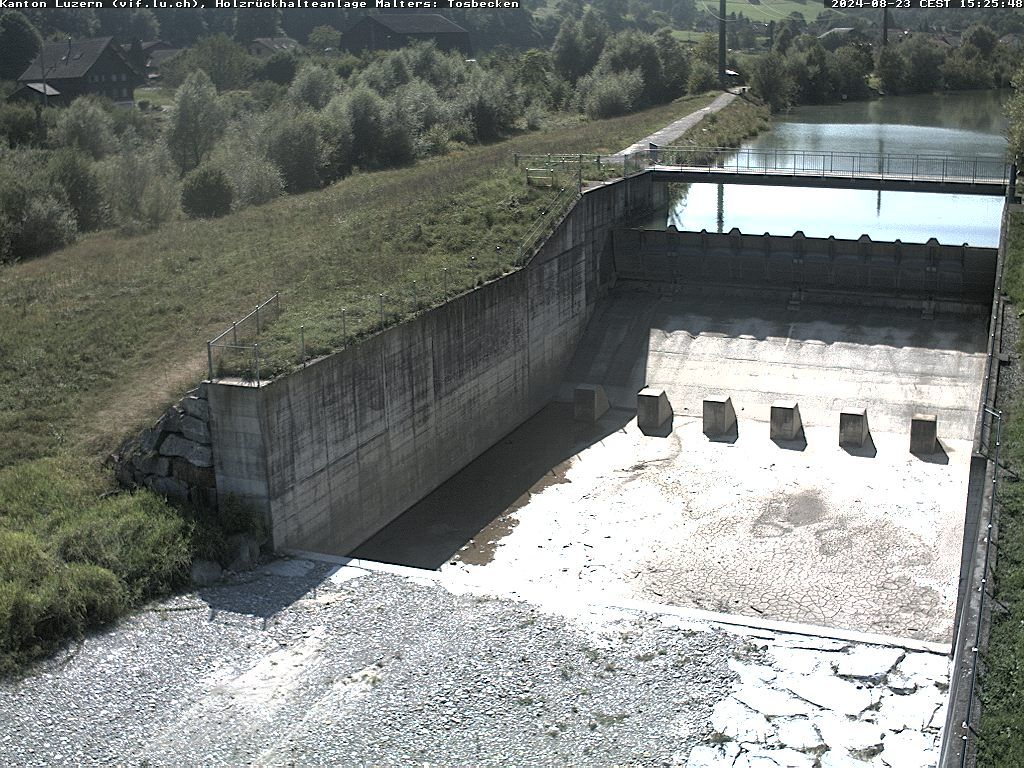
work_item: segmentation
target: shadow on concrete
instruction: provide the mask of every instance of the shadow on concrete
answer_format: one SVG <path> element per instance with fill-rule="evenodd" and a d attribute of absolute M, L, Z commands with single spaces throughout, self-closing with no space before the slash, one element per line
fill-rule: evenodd
<path fill-rule="evenodd" d="M 710 442 L 733 444 L 738 440 L 738 421 L 726 432 L 715 434 L 704 433 Z"/>
<path fill-rule="evenodd" d="M 648 428 L 640 427 L 640 431 L 646 436 L 659 437 L 667 437 L 672 434 L 674 421 L 674 414 L 671 414 L 668 419 L 659 426 L 655 428 Z"/>
<path fill-rule="evenodd" d="M 924 462 L 929 463 L 943 465 L 949 464 L 949 457 L 945 448 L 942 444 L 941 440 L 936 440 L 936 451 L 930 454 L 926 454 L 917 452 L 911 452 L 915 457 Z"/>
<path fill-rule="evenodd" d="M 611 409 L 595 424 L 582 424 L 574 421 L 572 404 L 551 403 L 372 537 L 347 555 L 353 557 L 428 569 L 438 569 L 470 544 L 459 556 L 462 560 L 476 564 L 489 563 L 499 542 L 517 523 L 513 513 L 546 487 L 568 481 L 564 478 L 574 455 L 624 427 L 636 414 L 626 409 Z"/>
<path fill-rule="evenodd" d="M 877 455 L 877 449 L 874 443 L 873 438 L 869 432 L 867 438 L 861 446 L 857 446 L 849 443 L 840 443 L 840 447 L 848 454 L 852 456 L 868 458 L 875 458 Z"/>
<path fill-rule="evenodd" d="M 796 451 L 804 451 L 807 447 L 807 440 L 802 425 L 795 438 L 790 440 L 778 438 L 771 438 L 772 442 L 781 449 Z"/>

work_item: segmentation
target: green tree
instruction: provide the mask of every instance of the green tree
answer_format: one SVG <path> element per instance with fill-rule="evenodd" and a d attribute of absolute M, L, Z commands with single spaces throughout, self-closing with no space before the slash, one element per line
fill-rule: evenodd
<path fill-rule="evenodd" d="M 41 38 L 35 28 L 22 13 L 11 11 L 0 14 L 0 80 L 16 80 L 27 68 L 38 54 L 42 44 Z"/>
<path fill-rule="evenodd" d="M 903 46 L 906 69 L 905 90 L 910 93 L 930 93 L 935 91 L 941 83 L 941 68 L 944 58 L 943 52 L 930 40 L 923 36 L 915 36 Z"/>
<path fill-rule="evenodd" d="M 92 162 L 84 155 L 69 149 L 55 151 L 49 161 L 48 168 L 51 181 L 55 188 L 61 189 L 76 218 L 78 229 L 82 231 L 89 231 L 100 228 L 105 222 L 103 194 L 99 177 Z"/>
<path fill-rule="evenodd" d="M 573 84 L 588 70 L 583 65 L 584 56 L 583 51 L 583 46 L 578 23 L 570 16 L 562 24 L 554 41 L 551 52 L 554 69 L 562 77 Z"/>
<path fill-rule="evenodd" d="M 32 105 L 21 103 L 0 104 L 0 146 L 4 146 L 5 142 L 14 147 L 21 145 L 29 145 L 40 142 L 40 122 Z"/>
<path fill-rule="evenodd" d="M 330 49 L 335 49 L 339 46 L 341 34 L 336 28 L 326 25 L 322 25 L 314 28 L 309 34 L 307 40 L 309 46 L 312 50 L 321 52 Z"/>
<path fill-rule="evenodd" d="M 787 72 L 783 58 L 777 53 L 773 52 L 758 59 L 752 68 L 751 75 L 751 91 L 769 105 L 773 112 L 782 110 L 791 103 L 794 90 L 794 85 L 791 78 Z"/>
<path fill-rule="evenodd" d="M 233 41 L 225 35 L 221 34 L 204 39 L 185 55 L 175 58 L 175 67 L 186 75 L 197 69 L 203 70 L 219 91 L 238 89 L 247 83 L 252 67 L 252 63 L 244 48 Z"/>
<path fill-rule="evenodd" d="M 173 159 L 183 174 L 197 167 L 207 158 L 226 128 L 227 113 L 210 79 L 204 71 L 200 70 L 192 74 L 177 91 L 174 106 L 165 136 L 167 145 Z"/>
<path fill-rule="evenodd" d="M 54 139 L 59 146 L 80 150 L 97 159 L 102 157 L 113 149 L 114 143 L 111 117 L 106 110 L 101 107 L 95 97 L 80 97 L 59 114 L 54 132 Z"/>
<path fill-rule="evenodd" d="M 318 111 L 325 107 L 337 91 L 338 84 L 337 79 L 332 72 L 318 65 L 311 65 L 303 68 L 296 76 L 289 90 L 289 96 L 298 107 L 309 107 Z"/>
<path fill-rule="evenodd" d="M 349 94 L 345 107 L 352 136 L 352 163 L 362 168 L 372 168 L 376 163 L 381 147 L 384 124 L 384 101 L 378 94 L 365 86 L 359 86 Z"/>
<path fill-rule="evenodd" d="M 664 90 L 662 96 L 663 100 L 668 100 L 679 97 L 686 92 L 690 73 L 690 60 L 686 50 L 681 43 L 672 36 L 671 30 L 664 28 L 655 33 L 655 39 L 659 58 L 661 62 L 664 79 Z"/>
<path fill-rule="evenodd" d="M 233 199 L 233 189 L 227 175 L 221 168 L 210 165 L 202 165 L 189 173 L 185 178 L 182 186 L 181 201 L 183 211 L 192 218 L 217 218 L 230 212 Z"/>
<path fill-rule="evenodd" d="M 904 92 L 906 64 L 902 55 L 893 44 L 882 48 L 879 56 L 876 70 L 881 88 L 884 93 L 890 95 L 897 95 Z"/>
<path fill-rule="evenodd" d="M 649 34 L 632 30 L 628 30 L 617 34 L 608 40 L 595 69 L 599 73 L 613 73 L 622 74 L 633 71 L 639 71 L 643 80 L 643 87 L 638 108 L 659 102 L 665 99 L 666 83 L 658 48 L 655 38 Z"/>
<path fill-rule="evenodd" d="M 990 59 L 994 53 L 998 40 L 996 33 L 990 28 L 982 24 L 975 24 L 968 28 L 961 39 L 964 46 L 969 46 L 978 51 L 983 58 Z"/>
<path fill-rule="evenodd" d="M 870 52 L 863 47 L 851 45 L 844 45 L 836 49 L 830 61 L 830 77 L 836 95 L 850 99 L 860 99 L 867 98 L 869 91 L 867 79 L 872 69 L 872 58 Z"/>
<path fill-rule="evenodd" d="M 320 150 L 316 123 L 312 115 L 307 112 L 301 112 L 293 115 L 282 115 L 274 122 L 268 145 L 268 157 L 277 167 L 281 173 L 286 191 L 293 194 L 317 189 L 320 185 L 319 171 L 320 161 Z"/>
<path fill-rule="evenodd" d="M 275 53 L 261 65 L 255 75 L 258 80 L 270 82 L 286 86 L 292 83 L 295 78 L 298 66 L 297 57 L 291 52 L 280 51 Z"/>

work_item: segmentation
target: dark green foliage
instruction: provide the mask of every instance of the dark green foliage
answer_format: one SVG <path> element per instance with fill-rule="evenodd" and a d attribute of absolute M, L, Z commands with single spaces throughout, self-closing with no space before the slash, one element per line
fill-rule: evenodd
<path fill-rule="evenodd" d="M 941 83 L 941 68 L 944 58 L 943 52 L 936 44 L 922 36 L 916 36 L 903 45 L 903 56 L 906 63 L 906 76 L 903 90 L 907 93 L 931 93 L 938 89 Z"/>
<path fill-rule="evenodd" d="M 961 50 L 949 52 L 941 67 L 941 77 L 944 88 L 951 90 L 964 90 L 988 88 L 993 85 L 993 76 L 991 63 L 980 56 L 969 57 Z"/>
<path fill-rule="evenodd" d="M 225 215 L 230 212 L 233 199 L 233 188 L 225 172 L 219 168 L 207 164 L 195 169 L 186 176 L 182 186 L 181 204 L 184 212 L 194 218 L 214 218 Z"/>
<path fill-rule="evenodd" d="M 82 151 L 97 159 L 101 158 L 113 150 L 115 146 L 113 131 L 113 122 L 111 116 L 95 97 L 79 97 L 67 108 L 59 112 L 54 133 L 55 142 L 60 146 Z"/>
<path fill-rule="evenodd" d="M 267 81 L 286 86 L 290 84 L 295 77 L 298 65 L 297 57 L 289 52 L 277 52 L 270 57 L 260 66 L 254 75 L 258 80 Z"/>
<path fill-rule="evenodd" d="M 638 69 L 624 72 L 591 73 L 580 79 L 577 89 L 577 106 L 589 116 L 595 118 L 607 118 L 628 113 L 634 110 L 642 98 L 644 82 Z"/>
<path fill-rule="evenodd" d="M 311 65 L 302 69 L 295 78 L 289 89 L 289 95 L 294 104 L 300 108 L 308 107 L 318 111 L 324 108 L 336 93 L 338 84 L 335 75 L 326 68 L 315 65 Z"/>
<path fill-rule="evenodd" d="M 268 157 L 280 170 L 286 191 L 293 194 L 309 191 L 320 187 L 319 171 L 320 155 L 316 122 L 311 114 L 303 112 L 293 115 L 283 113 L 274 121 L 267 149 Z"/>
<path fill-rule="evenodd" d="M 35 58 L 41 48 L 42 42 L 38 32 L 23 14 L 15 11 L 0 13 L 0 80 L 16 80 Z"/>
<path fill-rule="evenodd" d="M 352 163 L 366 169 L 374 167 L 381 150 L 384 122 L 384 100 L 373 91 L 365 87 L 358 87 L 349 94 L 345 106 L 352 137 Z"/>
<path fill-rule="evenodd" d="M 511 131 L 520 108 L 516 91 L 505 75 L 487 70 L 475 70 L 469 81 L 460 91 L 460 108 L 472 123 L 474 136 L 479 141 L 486 141 L 498 139 Z"/>
<path fill-rule="evenodd" d="M 714 67 L 702 60 L 698 60 L 693 65 L 687 85 L 688 92 L 692 94 L 698 94 L 717 89 L 718 85 L 718 76 Z"/>
<path fill-rule="evenodd" d="M 882 91 L 889 95 L 896 95 L 903 92 L 906 78 L 905 67 L 905 62 L 902 55 L 892 44 L 883 48 L 878 56 L 877 73 Z"/>
<path fill-rule="evenodd" d="M 244 45 L 259 37 L 277 37 L 283 35 L 282 22 L 282 10 L 273 8 L 251 8 L 235 12 L 234 37 L 237 42 Z"/>
<path fill-rule="evenodd" d="M 32 145 L 40 143 L 40 122 L 32 105 L 15 103 L 0 103 L 0 147 L 6 142 L 11 147 Z"/>
<path fill-rule="evenodd" d="M 75 215 L 78 229 L 84 232 L 100 228 L 105 222 L 103 195 L 100 180 L 90 160 L 82 154 L 68 149 L 64 149 L 54 153 L 49 162 L 49 173 L 54 186 L 63 190 L 66 199 Z"/>
<path fill-rule="evenodd" d="M 334 27 L 327 25 L 322 25 L 314 28 L 309 34 L 307 40 L 310 49 L 321 52 L 331 49 L 336 49 L 340 43 L 341 33 Z"/>
<path fill-rule="evenodd" d="M 0 263 L 36 257 L 73 241 L 77 230 L 74 215 L 67 203 L 62 190 L 53 186 L 41 162 L 34 156 L 23 153 L 11 152 L 0 157 Z"/>
<path fill-rule="evenodd" d="M 172 156 L 183 174 L 200 165 L 208 156 L 226 128 L 227 120 L 227 111 L 207 74 L 201 70 L 190 75 L 177 91 L 173 112 L 166 130 L 166 142 Z"/>
<path fill-rule="evenodd" d="M 613 36 L 606 44 L 596 66 L 595 71 L 600 74 L 610 73 L 621 74 L 639 71 L 643 84 L 637 107 L 647 106 L 667 100 L 666 82 L 659 51 L 658 43 L 652 35 L 634 31 L 626 31 Z"/>
<path fill-rule="evenodd" d="M 772 53 L 758 59 L 752 67 L 750 83 L 752 92 L 768 105 L 774 113 L 791 104 L 794 88 L 793 81 L 786 71 L 785 62 L 782 56 L 777 53 Z"/>
<path fill-rule="evenodd" d="M 164 80 L 167 84 L 175 86 L 185 81 L 187 77 L 197 70 L 204 71 L 219 91 L 233 90 L 244 87 L 248 82 L 255 63 L 243 47 L 230 39 L 227 35 L 219 34 L 202 40 L 192 48 L 163 65 L 162 70 Z"/>

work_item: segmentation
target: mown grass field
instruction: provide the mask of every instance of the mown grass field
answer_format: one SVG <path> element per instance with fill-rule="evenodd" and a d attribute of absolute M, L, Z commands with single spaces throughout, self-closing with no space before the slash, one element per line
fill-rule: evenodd
<path fill-rule="evenodd" d="M 513 153 L 614 152 L 676 118 L 706 106 L 717 94 L 691 97 L 638 114 L 599 122 L 576 121 L 490 145 L 473 147 L 408 168 L 353 176 L 327 189 L 245 210 L 215 221 L 178 221 L 149 234 L 129 237 L 110 230 L 85 237 L 75 245 L 33 261 L 0 267 L 0 435 L 0 593 L 0 675 L 16 669 L 87 629 L 106 623 L 141 601 L 177 588 L 187 580 L 187 565 L 197 551 L 208 556 L 219 532 L 178 512 L 149 492 L 118 493 L 101 461 L 206 374 L 206 340 L 273 293 L 280 290 L 282 313 L 264 338 L 267 368 L 283 370 L 297 363 L 301 325 L 311 355 L 342 345 L 339 313 L 345 307 L 349 335 L 372 330 L 380 322 L 375 310 L 380 292 L 407 302 L 389 304 L 388 321 L 415 309 L 411 299 L 418 295 L 422 305 L 441 300 L 443 269 L 447 268 L 449 295 L 464 290 L 510 266 L 520 242 L 557 193 L 557 189 L 529 187 L 512 162 Z"/>
<path fill-rule="evenodd" d="M 981 731 L 978 765 L 988 768 L 1017 768 L 1024 764 L 1024 482 L 1011 482 L 1004 478 L 999 487 L 1000 506 L 993 616 L 988 650 L 983 661 Z M 1014 304 L 1010 311 L 1024 309 L 1024 213 L 1012 215 L 1008 239 L 1003 288 Z M 1003 405 L 1006 426 L 1003 431 L 1002 457 L 1013 472 L 1024 476 L 1024 392 L 1017 391 L 1011 403 Z"/>

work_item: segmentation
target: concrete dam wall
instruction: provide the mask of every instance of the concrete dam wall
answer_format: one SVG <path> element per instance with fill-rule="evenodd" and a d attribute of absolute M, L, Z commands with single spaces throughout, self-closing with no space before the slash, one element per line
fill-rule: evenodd
<path fill-rule="evenodd" d="M 831 302 L 849 300 L 861 303 L 868 296 L 883 304 L 885 299 L 933 300 L 948 309 L 990 304 L 996 271 L 997 249 L 941 245 L 933 239 L 924 244 L 874 241 L 865 235 L 857 240 L 806 237 L 799 232 L 791 236 L 747 235 L 734 228 L 730 233 L 686 232 L 667 230 L 618 229 L 612 233 L 615 270 L 619 279 L 671 283 L 682 289 L 687 287 L 728 286 L 750 289 L 760 295 L 765 290 L 800 291 L 806 296 L 823 298 Z"/>
<path fill-rule="evenodd" d="M 614 279 L 609 246 L 612 228 L 664 201 L 665 187 L 638 177 L 587 190 L 526 267 L 263 387 L 210 383 L 207 388 L 217 493 L 222 500 L 230 493 L 266 515 L 271 522 L 274 547 L 344 553 L 361 543 L 548 403 L 554 396 L 598 300 Z"/>

